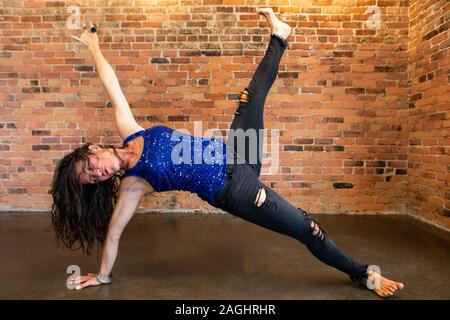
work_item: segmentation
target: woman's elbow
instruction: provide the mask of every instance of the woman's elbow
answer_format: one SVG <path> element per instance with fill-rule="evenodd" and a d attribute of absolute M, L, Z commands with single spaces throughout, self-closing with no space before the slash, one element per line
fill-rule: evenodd
<path fill-rule="evenodd" d="M 122 231 L 120 230 L 116 230 L 112 229 L 108 231 L 107 237 L 107 241 L 112 242 L 119 242 L 122 234 Z"/>

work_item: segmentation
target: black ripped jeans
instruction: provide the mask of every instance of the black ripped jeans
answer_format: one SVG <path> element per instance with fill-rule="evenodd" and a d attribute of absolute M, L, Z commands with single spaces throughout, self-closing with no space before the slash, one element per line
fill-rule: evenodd
<path fill-rule="evenodd" d="M 250 152 L 251 147 L 246 139 L 245 148 L 237 148 L 236 138 L 230 131 L 227 147 L 227 157 L 231 157 L 233 163 L 227 162 L 227 180 L 222 190 L 216 194 L 215 199 L 218 207 L 234 215 L 263 227 L 296 239 L 306 246 L 317 259 L 349 275 L 350 279 L 356 283 L 365 284 L 368 265 L 359 263 L 344 252 L 328 237 L 318 223 L 313 220 L 306 212 L 293 206 L 269 187 L 262 183 L 259 178 L 261 167 L 262 141 L 257 140 L 257 161 L 250 161 Z M 287 41 L 272 35 L 268 48 L 249 85 L 240 95 L 238 107 L 230 129 L 240 129 L 244 130 L 253 129 L 263 129 L 263 122 L 264 102 L 269 91 L 277 76 L 279 64 L 284 51 L 288 45 Z M 258 196 L 261 192 L 262 187 L 266 194 L 266 199 L 262 204 L 257 202 Z M 241 165 L 235 160 L 240 159 L 245 159 Z"/>

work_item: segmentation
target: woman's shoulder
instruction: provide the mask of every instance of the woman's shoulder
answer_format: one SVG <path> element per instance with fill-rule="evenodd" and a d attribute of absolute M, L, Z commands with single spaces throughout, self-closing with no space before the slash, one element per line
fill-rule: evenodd
<path fill-rule="evenodd" d="M 145 138 L 146 136 L 154 134 L 161 131 L 170 132 L 174 130 L 164 125 L 156 125 L 151 127 L 145 128 L 147 129 L 142 128 L 131 134 L 127 137 L 124 139 L 123 146 L 127 145 L 130 141 L 134 140 L 135 138 L 139 136 L 143 136 Z"/>
<path fill-rule="evenodd" d="M 146 128 L 147 129 L 141 130 L 146 133 L 151 132 L 168 131 L 173 131 L 175 130 L 165 125 L 154 125 L 154 126 Z"/>
<path fill-rule="evenodd" d="M 144 195 L 155 191 L 148 181 L 138 176 L 132 175 L 123 178 L 120 182 L 119 191 L 119 195 L 121 194 L 128 193 Z"/>

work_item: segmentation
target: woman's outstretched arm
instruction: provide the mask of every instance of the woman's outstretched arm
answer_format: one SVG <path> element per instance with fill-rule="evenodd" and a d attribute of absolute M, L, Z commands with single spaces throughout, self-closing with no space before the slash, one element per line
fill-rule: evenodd
<path fill-rule="evenodd" d="M 89 30 L 85 30 L 80 37 L 70 36 L 73 38 L 87 45 L 92 55 L 102 83 L 108 94 L 111 100 L 113 107 L 117 126 L 119 131 L 119 135 L 124 139 L 135 132 L 143 129 L 135 120 L 131 111 L 129 105 L 121 88 L 117 77 L 111 65 L 107 62 L 102 53 L 99 46 L 98 37 L 96 32 L 92 32 Z"/>

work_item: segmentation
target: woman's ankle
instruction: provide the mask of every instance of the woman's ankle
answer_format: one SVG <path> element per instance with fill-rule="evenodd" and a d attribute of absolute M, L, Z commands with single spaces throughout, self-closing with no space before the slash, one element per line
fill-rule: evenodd
<path fill-rule="evenodd" d="M 276 34 L 271 34 L 271 37 L 276 39 L 281 44 L 284 49 L 288 48 L 289 42 L 285 39 L 282 38 Z"/>

